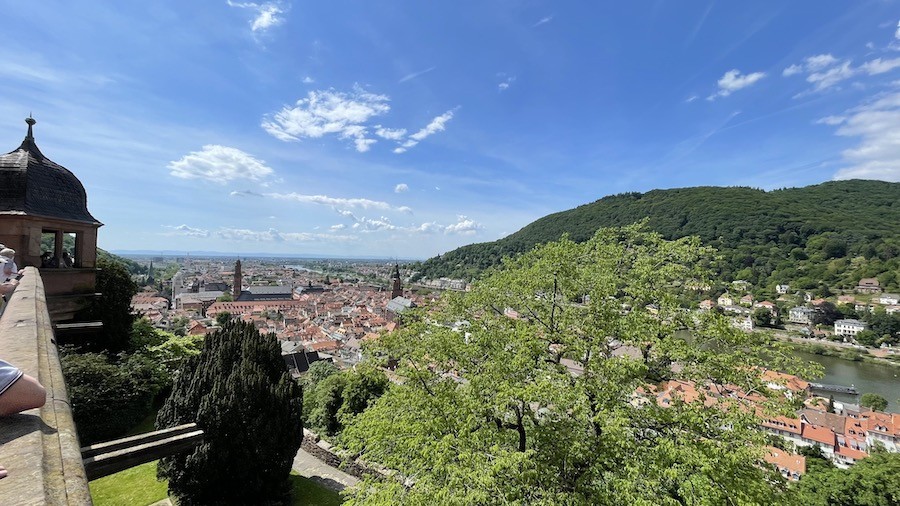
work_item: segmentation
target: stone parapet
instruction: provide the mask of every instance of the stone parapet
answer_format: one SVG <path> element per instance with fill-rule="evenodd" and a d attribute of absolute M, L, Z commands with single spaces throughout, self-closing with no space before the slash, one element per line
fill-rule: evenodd
<path fill-rule="evenodd" d="M 47 391 L 47 403 L 42 407 L 0 419 L 0 464 L 9 470 L 9 477 L 0 480 L 0 504 L 33 505 L 88 505 L 92 504 L 81 456 L 79 443 L 64 382 L 42 279 L 36 267 L 27 267 L 18 287 L 12 295 L 0 321 L 0 358 L 20 368 L 27 374 L 37 378 Z"/>

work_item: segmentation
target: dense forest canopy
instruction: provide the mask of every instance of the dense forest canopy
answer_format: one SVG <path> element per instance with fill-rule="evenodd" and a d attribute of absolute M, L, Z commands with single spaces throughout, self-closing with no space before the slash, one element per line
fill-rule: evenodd
<path fill-rule="evenodd" d="M 900 281 L 900 183 L 858 180 L 828 182 L 813 186 L 767 191 L 743 187 L 698 187 L 612 195 L 574 209 L 549 215 L 498 241 L 468 245 L 428 260 L 415 267 L 426 278 L 475 278 L 485 269 L 498 265 L 502 258 L 528 251 L 536 245 L 556 240 L 565 234 L 578 243 L 587 240 L 601 227 L 623 226 L 648 218 L 648 227 L 670 240 L 695 235 L 707 245 L 715 247 L 722 256 L 718 275 L 725 280 L 744 279 L 760 287 L 788 282 L 800 289 L 814 289 L 823 283 L 833 286 L 854 286 L 861 277 L 877 277 L 886 289 L 897 289 Z"/>

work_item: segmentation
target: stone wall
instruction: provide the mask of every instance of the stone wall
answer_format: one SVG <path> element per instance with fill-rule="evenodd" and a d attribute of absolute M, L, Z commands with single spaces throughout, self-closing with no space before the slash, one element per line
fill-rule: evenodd
<path fill-rule="evenodd" d="M 0 419 L 0 462 L 9 472 L 9 477 L 0 480 L 0 503 L 23 505 L 88 505 L 92 504 L 80 452 L 80 447 L 62 374 L 42 280 L 36 267 L 28 267 L 17 289 L 12 295 L 0 321 L 0 358 L 22 369 L 25 373 L 38 379 L 47 391 L 47 403 L 42 407 Z"/>

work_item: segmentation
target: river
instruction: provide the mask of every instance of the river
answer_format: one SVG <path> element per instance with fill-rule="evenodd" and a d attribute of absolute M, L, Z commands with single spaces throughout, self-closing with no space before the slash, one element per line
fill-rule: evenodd
<path fill-rule="evenodd" d="M 887 411 L 900 412 L 900 367 L 867 362 L 856 362 L 836 357 L 819 355 L 799 351 L 795 351 L 796 355 L 800 358 L 821 364 L 825 369 L 824 377 L 811 380 L 818 383 L 850 386 L 854 385 L 860 394 L 869 393 L 875 393 L 887 399 L 889 403 Z M 858 403 L 858 398 L 852 395 L 835 393 L 834 398 L 839 401 L 854 403 Z"/>

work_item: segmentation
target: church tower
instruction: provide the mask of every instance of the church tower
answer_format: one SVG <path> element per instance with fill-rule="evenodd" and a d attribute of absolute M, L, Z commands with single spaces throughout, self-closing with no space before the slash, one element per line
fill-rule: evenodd
<path fill-rule="evenodd" d="M 399 270 L 399 265 L 395 263 L 395 267 L 392 276 L 392 283 L 391 300 L 402 295 L 402 291 L 401 280 Z"/>
<path fill-rule="evenodd" d="M 239 299 L 242 289 L 242 282 L 241 261 L 238 259 L 235 264 L 234 268 L 233 287 L 233 298 L 235 301 Z"/>

